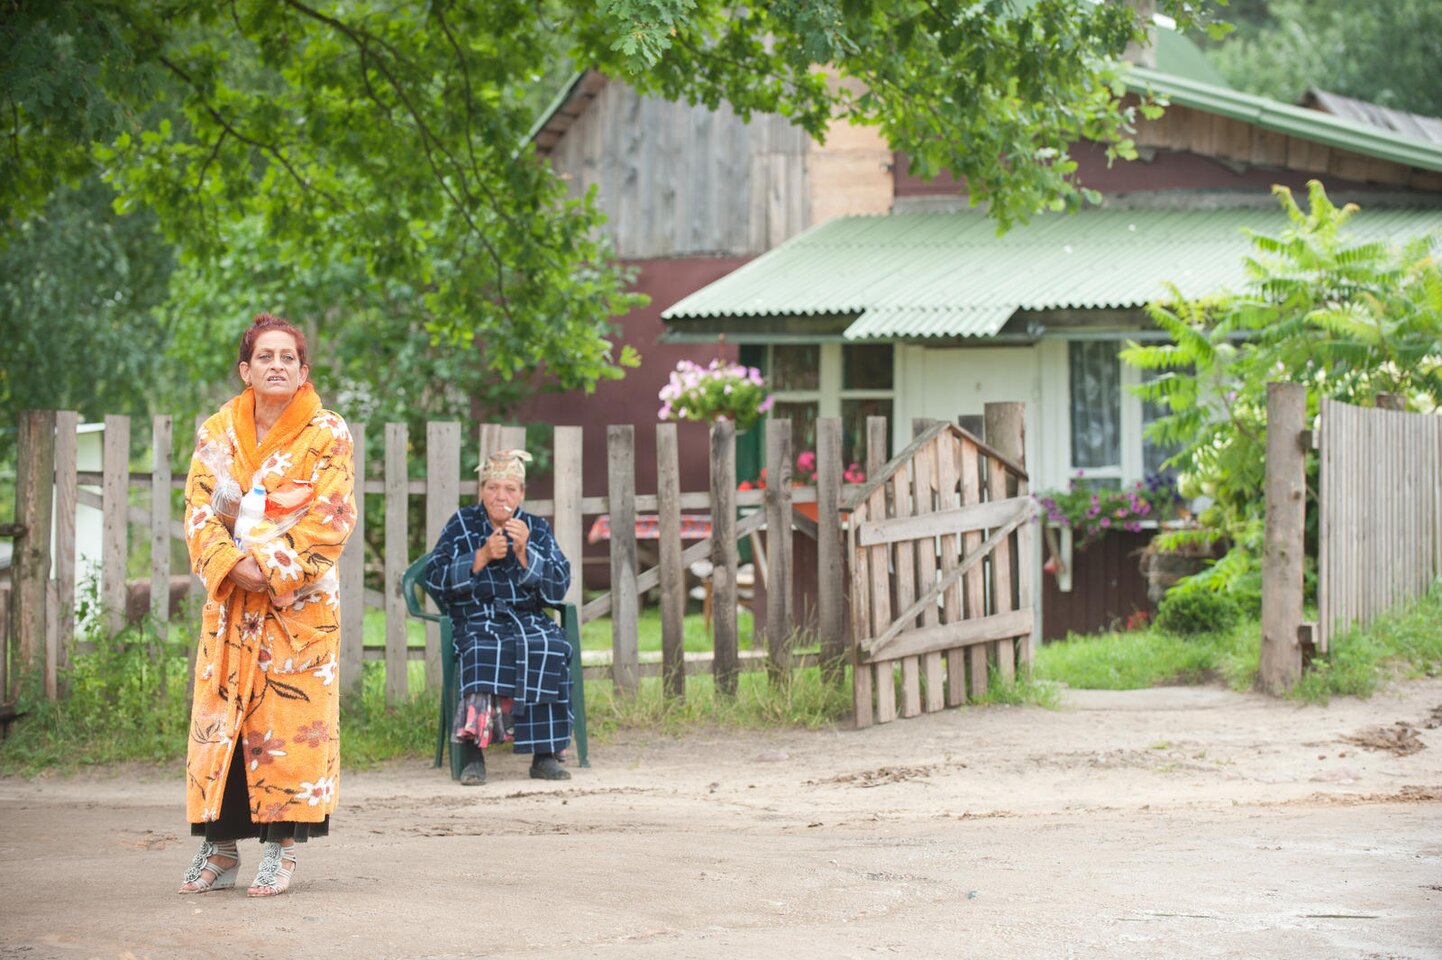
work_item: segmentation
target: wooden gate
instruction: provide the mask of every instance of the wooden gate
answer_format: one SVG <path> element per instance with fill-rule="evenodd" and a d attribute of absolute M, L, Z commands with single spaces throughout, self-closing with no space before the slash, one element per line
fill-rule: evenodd
<path fill-rule="evenodd" d="M 852 562 L 852 619 L 855 714 L 858 728 L 897 717 L 895 667 L 900 671 L 900 716 L 909 717 L 984 696 L 992 669 L 1004 680 L 1013 680 L 1018 664 L 1029 669 L 1038 565 L 1032 562 L 1033 507 L 1023 466 L 959 427 L 943 423 L 932 425 L 863 485 L 854 501 L 847 541 Z M 1019 414 L 1014 441 L 1004 445 L 1021 450 Z"/>

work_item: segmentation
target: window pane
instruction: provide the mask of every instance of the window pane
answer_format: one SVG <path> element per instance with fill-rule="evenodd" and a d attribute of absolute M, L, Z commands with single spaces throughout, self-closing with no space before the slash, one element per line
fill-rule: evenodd
<path fill-rule="evenodd" d="M 893 346 L 889 344 L 874 345 L 843 345 L 843 389 L 891 390 L 893 386 Z"/>
<path fill-rule="evenodd" d="M 1112 341 L 1077 341 L 1069 344 L 1072 463 L 1077 468 L 1120 465 L 1120 363 L 1117 343 Z"/>
<path fill-rule="evenodd" d="M 771 357 L 771 389 L 779 391 L 817 390 L 819 386 L 819 370 L 820 348 L 819 344 L 802 344 L 798 345 L 773 345 Z"/>
<path fill-rule="evenodd" d="M 843 436 L 842 441 L 843 466 L 856 463 L 866 468 L 867 438 L 866 419 L 871 416 L 881 416 L 888 419 L 888 438 L 893 427 L 892 420 L 893 401 L 889 399 L 848 399 L 841 402 Z M 889 452 L 883 452 L 883 459 L 889 459 Z"/>
<path fill-rule="evenodd" d="M 769 415 L 775 419 L 787 419 L 791 421 L 792 452 L 793 458 L 803 452 L 816 450 L 816 422 L 818 415 L 818 404 L 803 402 L 777 402 Z"/>

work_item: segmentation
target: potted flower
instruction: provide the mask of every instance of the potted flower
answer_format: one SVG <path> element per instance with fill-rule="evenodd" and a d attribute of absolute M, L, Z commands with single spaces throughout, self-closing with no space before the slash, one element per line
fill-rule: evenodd
<path fill-rule="evenodd" d="M 733 420 L 738 432 L 744 431 L 756 423 L 774 405 L 774 398 L 767 392 L 763 378 L 758 369 L 715 359 L 706 367 L 688 360 L 680 361 L 659 394 L 662 405 L 657 416 L 664 421 L 689 420 L 712 423 L 723 420 Z"/>

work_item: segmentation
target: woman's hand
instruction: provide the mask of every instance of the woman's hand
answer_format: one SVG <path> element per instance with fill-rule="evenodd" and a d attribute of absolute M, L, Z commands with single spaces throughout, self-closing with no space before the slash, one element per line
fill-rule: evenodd
<path fill-rule="evenodd" d="M 471 569 L 473 574 L 478 572 L 493 560 L 504 560 L 510 545 L 503 529 L 497 529 L 492 534 L 475 553 Z"/>
<path fill-rule="evenodd" d="M 228 578 L 240 589 L 250 592 L 262 592 L 268 590 L 268 583 L 257 561 L 252 556 L 247 555 L 231 569 Z"/>
<path fill-rule="evenodd" d="M 522 521 L 513 517 L 504 524 L 503 529 L 510 537 L 511 545 L 518 561 L 524 569 L 527 565 L 526 549 L 529 537 L 529 527 Z"/>

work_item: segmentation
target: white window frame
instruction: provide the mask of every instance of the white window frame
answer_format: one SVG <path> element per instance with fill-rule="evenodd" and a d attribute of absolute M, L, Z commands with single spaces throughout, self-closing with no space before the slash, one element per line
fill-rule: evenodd
<path fill-rule="evenodd" d="M 1073 413 L 1070 403 L 1070 344 L 1075 341 L 1069 340 L 1062 357 L 1067 416 L 1064 440 L 1067 451 L 1067 477 L 1089 480 L 1117 480 L 1123 488 L 1145 480 L 1143 449 L 1143 403 L 1132 389 L 1142 383 L 1140 370 L 1124 362 L 1119 362 L 1120 378 L 1119 441 L 1120 462 L 1099 467 L 1079 467 L 1075 465 L 1071 442 L 1072 432 L 1070 419 Z M 1124 348 L 1127 336 L 1119 333 L 1114 341 L 1118 352 Z"/>
<path fill-rule="evenodd" d="M 886 399 L 892 400 L 893 422 L 896 414 L 897 394 L 896 385 L 901 379 L 900 365 L 902 352 L 896 344 L 891 344 L 893 352 L 892 389 L 843 389 L 842 382 L 844 373 L 843 347 L 854 345 L 838 342 L 821 342 L 819 346 L 818 388 L 814 390 L 772 390 L 776 403 L 818 403 L 818 417 L 840 417 L 843 400 Z M 768 344 L 767 349 L 767 371 L 775 370 L 774 353 L 776 346 L 788 346 L 792 344 Z M 854 344 L 860 347 L 873 344 Z"/>

